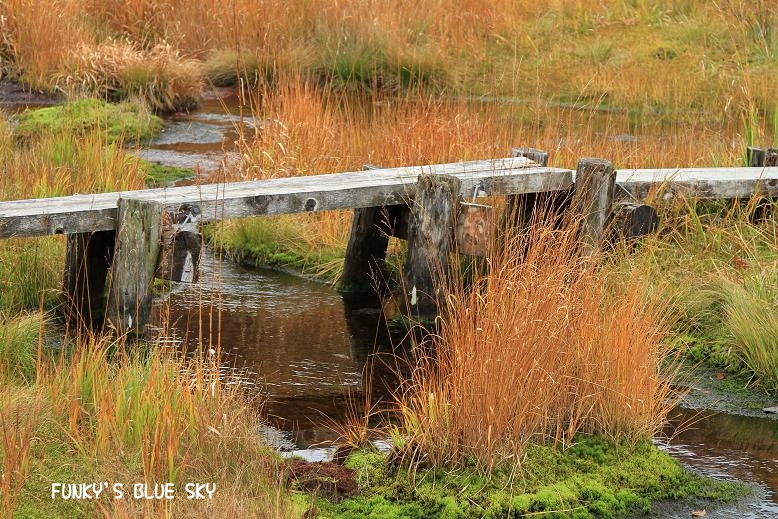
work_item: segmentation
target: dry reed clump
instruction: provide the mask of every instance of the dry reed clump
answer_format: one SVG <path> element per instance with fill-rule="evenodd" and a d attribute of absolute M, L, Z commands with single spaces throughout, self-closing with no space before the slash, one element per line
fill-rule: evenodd
<path fill-rule="evenodd" d="M 180 52 L 164 41 L 146 49 L 130 41 L 110 40 L 98 45 L 81 44 L 72 50 L 64 67 L 65 71 L 56 76 L 55 83 L 62 89 L 83 92 L 114 100 L 124 99 L 128 97 L 141 97 L 156 111 L 172 111 L 184 109 L 194 106 L 199 98 L 203 84 L 201 65 L 199 61 L 182 57 Z"/>
<path fill-rule="evenodd" d="M 646 290 L 638 275 L 616 281 L 590 263 L 584 264 L 577 256 L 573 227 L 558 232 L 536 223 L 527 237 L 515 237 L 489 258 L 490 273 L 477 277 L 470 290 L 457 281 L 447 296 L 439 335 L 430 341 L 434 358 L 422 357 L 398 397 L 406 457 L 438 466 L 474 464 L 488 472 L 500 465 L 519 465 L 528 442 L 570 445 L 577 433 L 598 434 L 612 440 L 634 442 L 657 432 L 669 409 L 670 381 L 659 372 L 670 351 L 664 341 L 669 326 L 667 305 Z"/>

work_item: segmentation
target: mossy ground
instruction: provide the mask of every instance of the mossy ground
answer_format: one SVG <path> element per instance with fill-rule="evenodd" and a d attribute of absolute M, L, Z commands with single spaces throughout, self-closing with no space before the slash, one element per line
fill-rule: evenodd
<path fill-rule="evenodd" d="M 127 102 L 114 104 L 93 98 L 87 98 L 66 103 L 62 105 L 28 110 L 18 115 L 18 127 L 13 131 L 19 139 L 28 140 L 44 134 L 66 134 L 80 136 L 96 132 L 103 136 L 107 144 L 119 141 L 134 142 L 146 140 L 155 136 L 162 128 L 162 120 L 149 112 L 141 102 Z"/>
<path fill-rule="evenodd" d="M 354 452 L 346 462 L 346 466 L 356 471 L 362 494 L 336 504 L 320 500 L 315 502 L 321 517 L 342 518 L 424 518 L 433 517 L 450 518 L 522 517 L 528 514 L 546 517 L 625 517 L 651 513 L 653 503 L 669 500 L 691 503 L 698 499 L 731 502 L 749 494 L 750 490 L 743 485 L 707 479 L 690 472 L 649 442 L 644 441 L 634 446 L 614 445 L 595 437 L 579 437 L 576 444 L 564 450 L 547 446 L 535 446 L 530 449 L 518 472 L 498 471 L 487 478 L 472 470 L 446 471 L 421 468 L 411 472 L 405 468 L 391 468 L 386 455 L 369 451 Z"/>

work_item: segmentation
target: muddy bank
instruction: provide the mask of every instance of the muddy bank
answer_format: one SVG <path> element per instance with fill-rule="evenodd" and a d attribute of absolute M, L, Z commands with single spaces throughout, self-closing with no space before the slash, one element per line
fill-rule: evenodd
<path fill-rule="evenodd" d="M 772 420 L 778 428 L 778 414 L 765 412 L 764 409 L 778 406 L 778 395 L 772 395 L 760 390 L 748 387 L 749 380 L 741 377 L 736 377 L 720 370 L 706 365 L 686 364 L 683 369 L 682 375 L 677 378 L 676 382 L 680 389 L 688 391 L 681 403 L 683 407 L 691 410 L 704 411 Z"/>
<path fill-rule="evenodd" d="M 14 111 L 19 111 L 29 107 L 49 106 L 61 103 L 63 100 L 62 96 L 42 93 L 31 89 L 17 82 L 6 78 L 0 80 L 0 107 Z"/>

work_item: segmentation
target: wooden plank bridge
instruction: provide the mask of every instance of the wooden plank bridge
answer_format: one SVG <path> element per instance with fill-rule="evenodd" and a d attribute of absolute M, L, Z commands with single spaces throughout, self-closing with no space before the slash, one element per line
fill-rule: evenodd
<path fill-rule="evenodd" d="M 425 296 L 414 303 L 423 314 L 433 303 L 436 279 L 429 265 L 452 249 L 477 254 L 489 237 L 489 212 L 482 206 L 462 202 L 480 197 L 508 196 L 509 207 L 540 193 L 557 193 L 568 198 L 570 207 L 584 217 L 584 236 L 592 251 L 598 245 L 613 208 L 614 195 L 641 200 L 653 193 L 666 197 L 683 196 L 699 198 L 747 198 L 755 195 L 778 199 L 778 150 L 749 149 L 752 167 L 720 168 L 615 170 L 608 160 L 582 158 L 576 170 L 547 167 L 548 154 L 531 148 L 515 148 L 511 158 L 395 168 L 220 184 L 213 184 L 0 202 L 0 239 L 61 234 L 68 235 L 64 286 L 67 315 L 96 325 L 105 320 L 120 332 L 143 333 L 150 315 L 152 282 L 155 276 L 176 281 L 196 281 L 201 243 L 199 225 L 205 222 L 244 217 L 331 210 L 356 209 L 344 267 L 344 286 L 366 288 L 376 261 L 383 261 L 389 234 L 409 240 L 409 250 L 405 273 L 407 285 Z M 111 277 L 106 297 L 107 273 Z"/>

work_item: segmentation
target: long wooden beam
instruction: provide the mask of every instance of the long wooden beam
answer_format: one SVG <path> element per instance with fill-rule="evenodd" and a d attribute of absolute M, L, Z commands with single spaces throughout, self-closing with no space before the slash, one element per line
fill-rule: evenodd
<path fill-rule="evenodd" d="M 66 197 L 0 202 L 0 238 L 80 233 L 116 229 L 118 200 L 122 197 L 157 202 L 173 210 L 184 203 L 200 206 L 203 221 L 249 216 L 406 204 L 411 197 L 419 174 L 425 173 L 453 175 L 461 180 L 464 197 L 521 194 L 569 189 L 573 182 L 573 171 L 565 169 L 538 167 L 523 157 L 421 166 L 231 183 L 70 196 Z M 638 199 L 644 198 L 654 191 L 666 197 L 681 195 L 703 198 L 747 198 L 757 193 L 767 197 L 778 198 L 778 167 L 695 168 L 619 170 L 616 182 Z"/>
<path fill-rule="evenodd" d="M 572 170 L 539 167 L 524 157 L 420 166 L 231 183 L 144 190 L 5 202 L 0 202 L 0 238 L 76 233 L 116 229 L 118 199 L 134 199 L 159 203 L 172 210 L 183 204 L 199 205 L 203 221 L 252 216 L 406 204 L 412 197 L 418 176 L 423 173 L 453 175 L 461 181 L 463 197 L 486 196 L 551 191 L 569 188 L 572 184 Z"/>
<path fill-rule="evenodd" d="M 704 199 L 722 198 L 723 199 L 748 198 L 757 193 L 767 197 L 778 197 L 778 167 L 733 167 L 729 168 L 690 168 L 617 170 L 616 182 L 638 199 L 643 199 L 652 193 L 657 193 L 666 198 L 680 195 Z"/>

